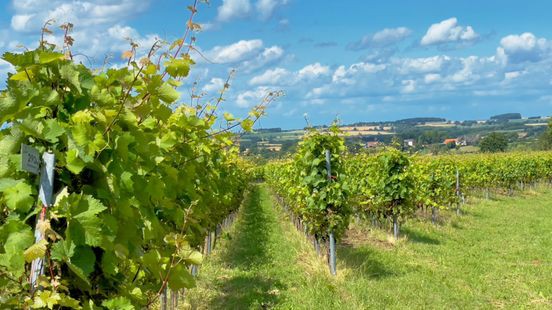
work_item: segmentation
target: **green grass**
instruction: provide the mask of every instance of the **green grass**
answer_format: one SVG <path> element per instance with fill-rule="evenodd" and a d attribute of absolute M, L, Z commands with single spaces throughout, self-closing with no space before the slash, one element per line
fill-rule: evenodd
<path fill-rule="evenodd" d="M 394 246 L 389 246 L 378 237 L 376 232 L 371 233 L 372 238 L 351 246 L 340 246 L 338 255 L 341 259 L 339 267 L 348 271 L 350 275 L 345 282 L 347 290 L 367 307 L 382 308 L 459 308 L 467 309 L 480 308 L 552 308 L 552 193 L 548 191 L 540 195 L 511 198 L 502 198 L 492 201 L 479 201 L 467 207 L 465 216 L 459 217 L 452 216 L 447 224 L 437 226 L 427 222 L 413 221 L 404 226 L 403 233 L 406 239 L 400 241 Z"/>
<path fill-rule="evenodd" d="M 322 260 L 317 257 L 303 236 L 297 232 L 278 208 L 274 208 L 268 192 L 264 185 L 255 185 L 243 207 L 239 219 L 202 267 L 197 288 L 187 293 L 191 305 L 201 309 L 260 309 L 265 308 L 288 309 L 384 309 L 503 308 L 552 309 L 552 191 L 545 190 L 538 194 L 528 194 L 513 198 L 500 197 L 491 201 L 474 201 L 465 208 L 465 214 L 460 217 L 450 214 L 443 214 L 444 222 L 436 226 L 426 221 L 411 221 L 402 227 L 402 238 L 397 242 L 391 242 L 386 232 L 355 224 L 338 248 L 338 277 L 332 278 Z"/>
<path fill-rule="evenodd" d="M 319 309 L 321 304 L 330 309 L 340 308 L 344 309 L 359 308 L 351 303 L 330 277 L 322 261 L 315 256 L 305 238 L 301 236 L 279 209 L 275 209 L 270 195 L 264 185 L 254 185 L 242 209 L 237 221 L 229 232 L 225 234 L 212 256 L 208 258 L 201 268 L 198 283 L 198 287 L 187 292 L 188 300 L 193 308 L 204 309 Z"/>

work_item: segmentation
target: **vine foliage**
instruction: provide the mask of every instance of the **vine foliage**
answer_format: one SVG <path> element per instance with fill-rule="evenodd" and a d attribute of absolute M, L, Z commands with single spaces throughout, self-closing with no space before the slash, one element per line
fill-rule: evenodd
<path fill-rule="evenodd" d="M 345 177 L 343 167 L 343 156 L 346 149 L 343 138 L 340 137 L 338 127 L 334 125 L 326 133 L 310 128 L 299 144 L 298 150 L 293 159 L 282 162 L 276 162 L 268 164 L 265 173 L 269 181 L 291 208 L 293 212 L 306 223 L 310 233 L 325 239 L 331 231 L 339 238 L 348 226 L 351 211 L 347 202 L 348 191 L 344 181 Z M 326 150 L 330 151 L 331 176 L 329 178 L 326 163 Z"/>
<path fill-rule="evenodd" d="M 93 70 L 74 62 L 67 43 L 61 51 L 43 41 L 37 49 L 19 53 L 6 53 L 1 57 L 15 67 L 15 73 L 9 74 L 6 88 L 0 92 L 0 124 L 9 124 L 0 133 L 0 307 L 15 308 L 65 307 L 95 309 L 101 306 L 111 309 L 143 308 L 153 304 L 166 287 L 176 290 L 195 286 L 188 266 L 200 264 L 202 259 L 199 249 L 206 233 L 239 206 L 247 181 L 247 173 L 234 145 L 235 138 L 229 129 L 213 130 L 217 120 L 215 104 L 180 105 L 177 87 L 181 86 L 194 63 L 189 54 L 181 51 L 185 38 L 178 40 L 160 56 L 159 64 L 152 60 L 159 46 L 155 45 L 147 56 L 137 60 L 134 47 L 128 56 L 128 66 L 117 69 Z M 33 231 L 41 206 L 37 202 L 38 178 L 21 170 L 21 143 L 55 154 L 55 203 L 48 208 L 48 218 L 37 225 L 46 239 L 34 245 Z M 45 256 L 46 272 L 39 280 L 40 289 L 31 295 L 28 281 L 30 261 Z M 264 111 L 262 105 L 253 109 L 247 118 L 240 120 L 226 113 L 225 121 L 230 129 L 239 126 L 248 131 Z"/>

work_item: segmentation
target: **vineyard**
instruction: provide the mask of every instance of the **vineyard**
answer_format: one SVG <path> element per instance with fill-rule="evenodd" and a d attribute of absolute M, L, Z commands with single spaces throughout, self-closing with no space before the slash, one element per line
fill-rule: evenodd
<path fill-rule="evenodd" d="M 122 69 L 96 74 L 66 59 L 65 55 L 45 48 L 20 54 L 5 55 L 24 75 L 12 74 L 7 90 L 2 93 L 2 121 L 12 124 L 0 132 L 1 158 L 0 190 L 2 207 L 0 233 L 2 252 L 0 256 L 1 304 L 8 307 L 42 308 L 47 307 L 93 308 L 99 306 L 114 309 L 166 306 L 169 302 L 175 309 L 179 297 L 196 302 L 193 289 L 204 255 L 210 254 L 216 241 L 226 234 L 253 179 L 264 178 L 276 199 L 299 234 L 304 236 L 317 255 L 325 259 L 331 275 L 339 275 L 340 253 L 348 253 L 341 243 L 357 225 L 392 233 L 396 243 L 407 220 L 420 221 L 429 211 L 435 227 L 441 211 L 461 218 L 467 201 L 519 195 L 527 190 L 549 185 L 552 178 L 552 153 L 544 152 L 434 156 L 409 155 L 392 147 L 377 154 L 348 154 L 338 128 L 334 126 L 327 131 L 309 130 L 292 158 L 256 167 L 240 158 L 232 144 L 233 135 L 230 131 L 212 132 L 215 114 L 184 106 L 174 109 L 169 108 L 178 96 L 168 96 L 181 73 L 171 72 L 167 81 L 153 68 L 143 71 L 148 62 L 134 63 L 134 70 Z M 32 152 L 44 153 L 39 173 L 31 171 Z M 46 158 L 54 157 L 53 171 L 49 172 Z M 254 119 L 234 120 L 243 127 Z M 158 83 L 159 87 L 148 88 L 148 83 Z M 178 63 L 185 68 L 192 63 Z"/>
<path fill-rule="evenodd" d="M 477 308 L 552 308 L 552 239 L 549 232 L 552 222 L 552 151 L 485 153 L 454 155 L 422 155 L 408 152 L 393 144 L 373 153 L 349 149 L 337 123 L 325 129 L 307 126 L 294 154 L 266 162 L 240 152 L 240 138 L 252 131 L 270 103 L 284 94 L 280 91 L 269 91 L 241 118 L 220 110 L 234 74 L 231 70 L 214 99 L 206 100 L 193 83 L 189 98 L 182 98 L 182 87 L 196 64 L 191 55 L 200 25 L 193 22 L 197 1 L 193 2 L 184 35 L 170 44 L 158 39 L 144 56 L 140 56 L 135 42 L 123 55 L 125 65 L 93 69 L 76 60 L 72 50 L 71 24 L 63 24 L 63 43 L 57 46 L 45 40 L 51 23 L 44 24 L 38 47 L 18 53 L 6 52 L 1 57 L 14 69 L 0 93 L 0 309 L 256 309 Z"/>
<path fill-rule="evenodd" d="M 410 156 L 392 147 L 376 155 L 345 155 L 343 144 L 334 127 L 334 132 L 324 133 L 313 131 L 305 137 L 293 159 L 268 164 L 265 169 L 266 180 L 276 192 L 285 209 L 290 211 L 298 229 L 310 235 L 317 252 L 320 242 L 326 243 L 334 233 L 339 238 L 349 225 L 352 216 L 370 221 L 375 227 L 392 225 L 394 238 L 398 238 L 401 223 L 421 212 L 431 211 L 432 221 L 436 221 L 438 211 L 449 209 L 461 215 L 461 205 L 472 196 L 488 198 L 492 194 L 513 195 L 528 188 L 534 188 L 539 184 L 550 185 L 552 180 L 552 153 L 545 152 L 435 156 Z M 327 244 L 328 255 L 332 254 Z"/>
<path fill-rule="evenodd" d="M 248 164 L 239 158 L 234 143 L 235 135 L 228 129 L 212 129 L 217 121 L 216 105 L 174 106 L 180 95 L 176 88 L 188 74 L 193 63 L 187 54 L 180 52 L 187 37 L 175 42 L 158 60 L 163 62 L 162 69 L 152 60 L 160 46 L 154 46 L 147 57 L 135 59 L 132 51 L 128 57 L 128 67 L 98 71 L 73 62 L 69 46 L 71 41 L 66 32 L 64 52 L 43 41 L 38 49 L 18 54 L 5 53 L 2 58 L 14 66 L 16 73 L 10 74 L 6 89 L 0 93 L 0 124 L 10 124 L 0 131 L 0 306 L 10 308 L 57 308 L 61 307 L 94 309 L 101 306 L 110 309 L 121 309 L 151 307 L 169 290 L 176 292 L 194 286 L 193 269 L 201 263 L 205 237 L 216 231 L 239 207 L 249 180 Z M 247 118 L 239 120 L 228 114 L 223 115 L 228 128 L 239 127 L 248 130 L 262 113 L 262 107 L 257 107 Z"/>

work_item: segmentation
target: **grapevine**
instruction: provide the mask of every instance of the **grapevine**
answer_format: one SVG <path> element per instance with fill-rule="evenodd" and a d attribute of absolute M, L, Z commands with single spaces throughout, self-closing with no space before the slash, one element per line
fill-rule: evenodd
<path fill-rule="evenodd" d="M 173 44 L 160 58 L 159 65 L 152 60 L 159 47 L 156 43 L 147 56 L 137 60 L 134 45 L 128 56 L 128 66 L 117 69 L 93 70 L 73 61 L 66 44 L 61 52 L 53 45 L 43 41 L 37 49 L 18 54 L 6 53 L 1 57 L 14 66 L 16 73 L 9 74 L 6 89 L 0 92 L 0 124 L 9 124 L 0 134 L 0 305 L 10 308 L 54 306 L 92 309 L 99 306 L 114 309 L 133 307 L 142 308 L 153 304 L 165 288 L 176 290 L 193 287 L 195 281 L 189 270 L 190 265 L 199 265 L 203 259 L 199 249 L 206 234 L 239 206 L 248 180 L 247 170 L 234 145 L 234 135 L 231 130 L 212 130 L 217 120 L 216 107 L 207 104 L 193 107 L 177 104 L 180 94 L 176 89 L 188 75 L 194 63 L 189 54 L 179 52 L 186 41 L 186 36 Z M 55 203 L 48 208 L 48 218 L 37 225 L 46 239 L 34 245 L 33 231 L 36 215 L 42 207 L 37 204 L 38 177 L 21 170 L 21 155 L 19 151 L 22 144 L 30 145 L 40 152 L 52 152 L 56 158 L 54 188 L 56 195 Z M 46 256 L 46 272 L 39 280 L 40 291 L 31 290 L 28 282 L 30 261 Z M 239 126 L 248 131 L 265 110 L 262 105 L 255 108 L 246 119 L 240 120 L 226 113 L 225 118 L 230 129 Z M 272 100 L 270 94 L 263 104 Z"/>

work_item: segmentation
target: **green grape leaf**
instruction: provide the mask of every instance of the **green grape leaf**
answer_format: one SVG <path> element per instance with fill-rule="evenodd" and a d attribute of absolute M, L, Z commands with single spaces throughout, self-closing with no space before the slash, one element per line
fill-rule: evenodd
<path fill-rule="evenodd" d="M 183 288 L 191 288 L 195 287 L 195 280 L 188 270 L 184 264 L 179 264 L 174 267 L 171 270 L 168 281 L 168 285 L 171 290 L 179 290 Z"/>
<path fill-rule="evenodd" d="M 201 265 L 203 258 L 203 256 L 200 252 L 196 251 L 192 251 L 188 257 L 184 260 L 188 263 L 196 265 Z"/>
<path fill-rule="evenodd" d="M 65 307 L 73 309 L 81 309 L 79 301 L 68 296 L 64 294 L 60 293 L 61 300 L 60 298 L 59 303 L 59 304 L 61 307 Z"/>
<path fill-rule="evenodd" d="M 171 133 L 164 134 L 161 138 L 159 143 L 159 147 L 165 150 L 167 150 L 171 148 L 177 143 L 177 139 L 175 134 L 173 133 L 175 132 L 169 132 Z"/>
<path fill-rule="evenodd" d="M 154 275 L 159 274 L 163 272 L 161 261 L 161 257 L 158 251 L 156 250 L 150 250 L 150 251 L 143 255 L 142 258 L 142 262 L 147 269 Z"/>
<path fill-rule="evenodd" d="M 45 139 L 52 143 L 56 143 L 58 141 L 58 137 L 59 137 L 65 133 L 65 131 L 55 119 L 49 119 L 44 122 L 44 127 L 42 131 L 42 134 L 44 138 Z"/>
<path fill-rule="evenodd" d="M 67 233 L 67 237 L 71 239 L 71 241 L 78 245 L 86 244 L 92 246 L 101 246 L 103 240 L 102 229 L 102 220 L 97 216 L 107 208 L 98 200 L 88 195 L 81 195 L 73 193 L 66 198 L 60 200 L 60 208 L 68 210 L 68 215 L 67 224 L 68 228 Z"/>
<path fill-rule="evenodd" d="M 102 212 L 107 209 L 100 201 L 89 195 L 83 195 L 78 198 L 79 202 L 71 211 L 72 217 L 76 219 L 83 219 L 90 218 Z M 79 195 L 74 193 L 69 195 L 74 197 Z"/>
<path fill-rule="evenodd" d="M 75 174 L 78 174 L 83 170 L 86 165 L 84 161 L 78 156 L 78 150 L 76 149 L 71 149 L 67 151 L 66 156 L 66 166 L 68 170 Z"/>
<path fill-rule="evenodd" d="M 254 122 L 253 120 L 249 119 L 245 119 L 241 122 L 241 126 L 243 130 L 247 132 L 251 132 L 253 128 Z"/>
<path fill-rule="evenodd" d="M 180 95 L 180 93 L 174 88 L 168 84 L 164 82 L 158 90 L 158 94 L 160 99 L 167 103 L 172 103 L 179 99 Z"/>
<path fill-rule="evenodd" d="M 12 116 L 12 114 L 18 111 L 20 107 L 20 103 L 13 97 L 10 95 L 6 93 L 7 94 L 0 94 L 0 124 L 4 123 L 7 120 Z"/>
<path fill-rule="evenodd" d="M 104 273 L 108 274 L 109 275 L 114 275 L 118 273 L 119 271 L 118 260 L 116 256 L 113 252 L 108 251 L 103 253 L 101 263 L 101 267 Z"/>
<path fill-rule="evenodd" d="M 30 263 L 31 262 L 36 259 L 44 257 L 48 243 L 46 240 L 42 239 L 37 243 L 34 244 L 25 250 L 23 254 L 26 262 Z"/>
<path fill-rule="evenodd" d="M 33 75 L 32 71 L 20 71 L 16 73 L 11 75 L 9 78 L 9 80 L 14 81 L 19 81 L 32 80 L 33 76 Z"/>
<path fill-rule="evenodd" d="M 94 118 L 89 110 L 81 110 L 83 111 L 79 111 L 72 115 L 71 119 L 74 123 L 79 124 L 89 124 L 92 120 L 93 122 Z"/>
<path fill-rule="evenodd" d="M 7 52 L 2 55 L 2 59 L 3 59 L 11 64 L 16 67 L 25 67 L 36 63 L 35 59 L 37 52 L 35 51 L 26 51 L 28 52 L 20 53 L 15 53 Z"/>
<path fill-rule="evenodd" d="M 102 306 L 103 306 L 110 310 L 134 310 L 135 308 L 130 301 L 125 297 L 121 296 L 109 299 L 102 302 Z"/>
<path fill-rule="evenodd" d="M 81 88 L 79 78 L 79 73 L 72 64 L 67 64 L 60 67 L 60 74 L 63 79 L 64 79 L 72 85 L 79 93 L 81 92 Z"/>
<path fill-rule="evenodd" d="M 35 309 L 41 309 L 45 308 L 52 309 L 61 302 L 61 297 L 59 293 L 45 290 L 42 291 L 40 291 L 34 296 L 33 300 L 33 304 L 30 306 Z"/>
<path fill-rule="evenodd" d="M 130 133 L 126 132 L 121 134 L 120 134 L 115 141 L 115 149 L 117 153 L 122 159 L 127 160 L 128 158 L 129 152 L 129 148 L 128 146 L 133 143 L 135 139 Z"/>
<path fill-rule="evenodd" d="M 18 153 L 20 149 L 20 138 L 17 137 L 12 135 L 7 135 L 0 139 L 0 154 L 5 155 Z"/>
<path fill-rule="evenodd" d="M 9 209 L 18 211 L 24 213 L 28 212 L 32 207 L 35 201 L 35 200 L 31 186 L 24 182 L 20 182 L 16 184 L 16 185 L 6 189 L 3 192 L 6 205 Z"/>
<path fill-rule="evenodd" d="M 176 58 L 174 58 L 164 63 L 165 67 L 166 70 L 169 75 L 174 78 L 182 77 L 186 77 L 189 73 L 192 62 L 191 59 L 187 58 L 182 59 Z"/>
<path fill-rule="evenodd" d="M 94 270 L 94 266 L 96 259 L 95 255 L 91 248 L 87 246 L 77 246 L 74 252 L 74 254 L 67 263 L 71 270 L 77 274 L 82 280 L 88 281 L 88 277 L 93 270 Z"/>
<path fill-rule="evenodd" d="M 62 53 L 53 52 L 49 51 L 40 51 L 38 57 L 39 55 L 39 62 L 42 64 L 44 64 L 52 62 L 58 60 L 63 60 L 65 57 L 66 56 Z"/>
<path fill-rule="evenodd" d="M 231 122 L 236 120 L 236 119 L 231 113 L 225 112 L 224 114 L 224 118 L 227 122 Z"/>
<path fill-rule="evenodd" d="M 74 255 L 76 246 L 74 243 L 65 241 L 66 240 L 61 240 L 61 241 L 54 243 L 51 248 L 51 258 L 55 260 L 65 262 L 69 261 L 72 256 Z"/>
<path fill-rule="evenodd" d="M 0 266 L 6 267 L 8 271 L 16 277 L 20 277 L 25 271 L 25 259 L 23 255 L 24 250 L 33 244 L 34 238 L 30 228 L 27 229 L 10 233 L 5 242 L 3 246 L 5 252 L 0 254 Z"/>
<path fill-rule="evenodd" d="M 19 183 L 24 181 L 22 180 L 16 180 L 9 178 L 0 178 L 0 193 L 3 192 L 8 189 L 13 187 Z"/>

